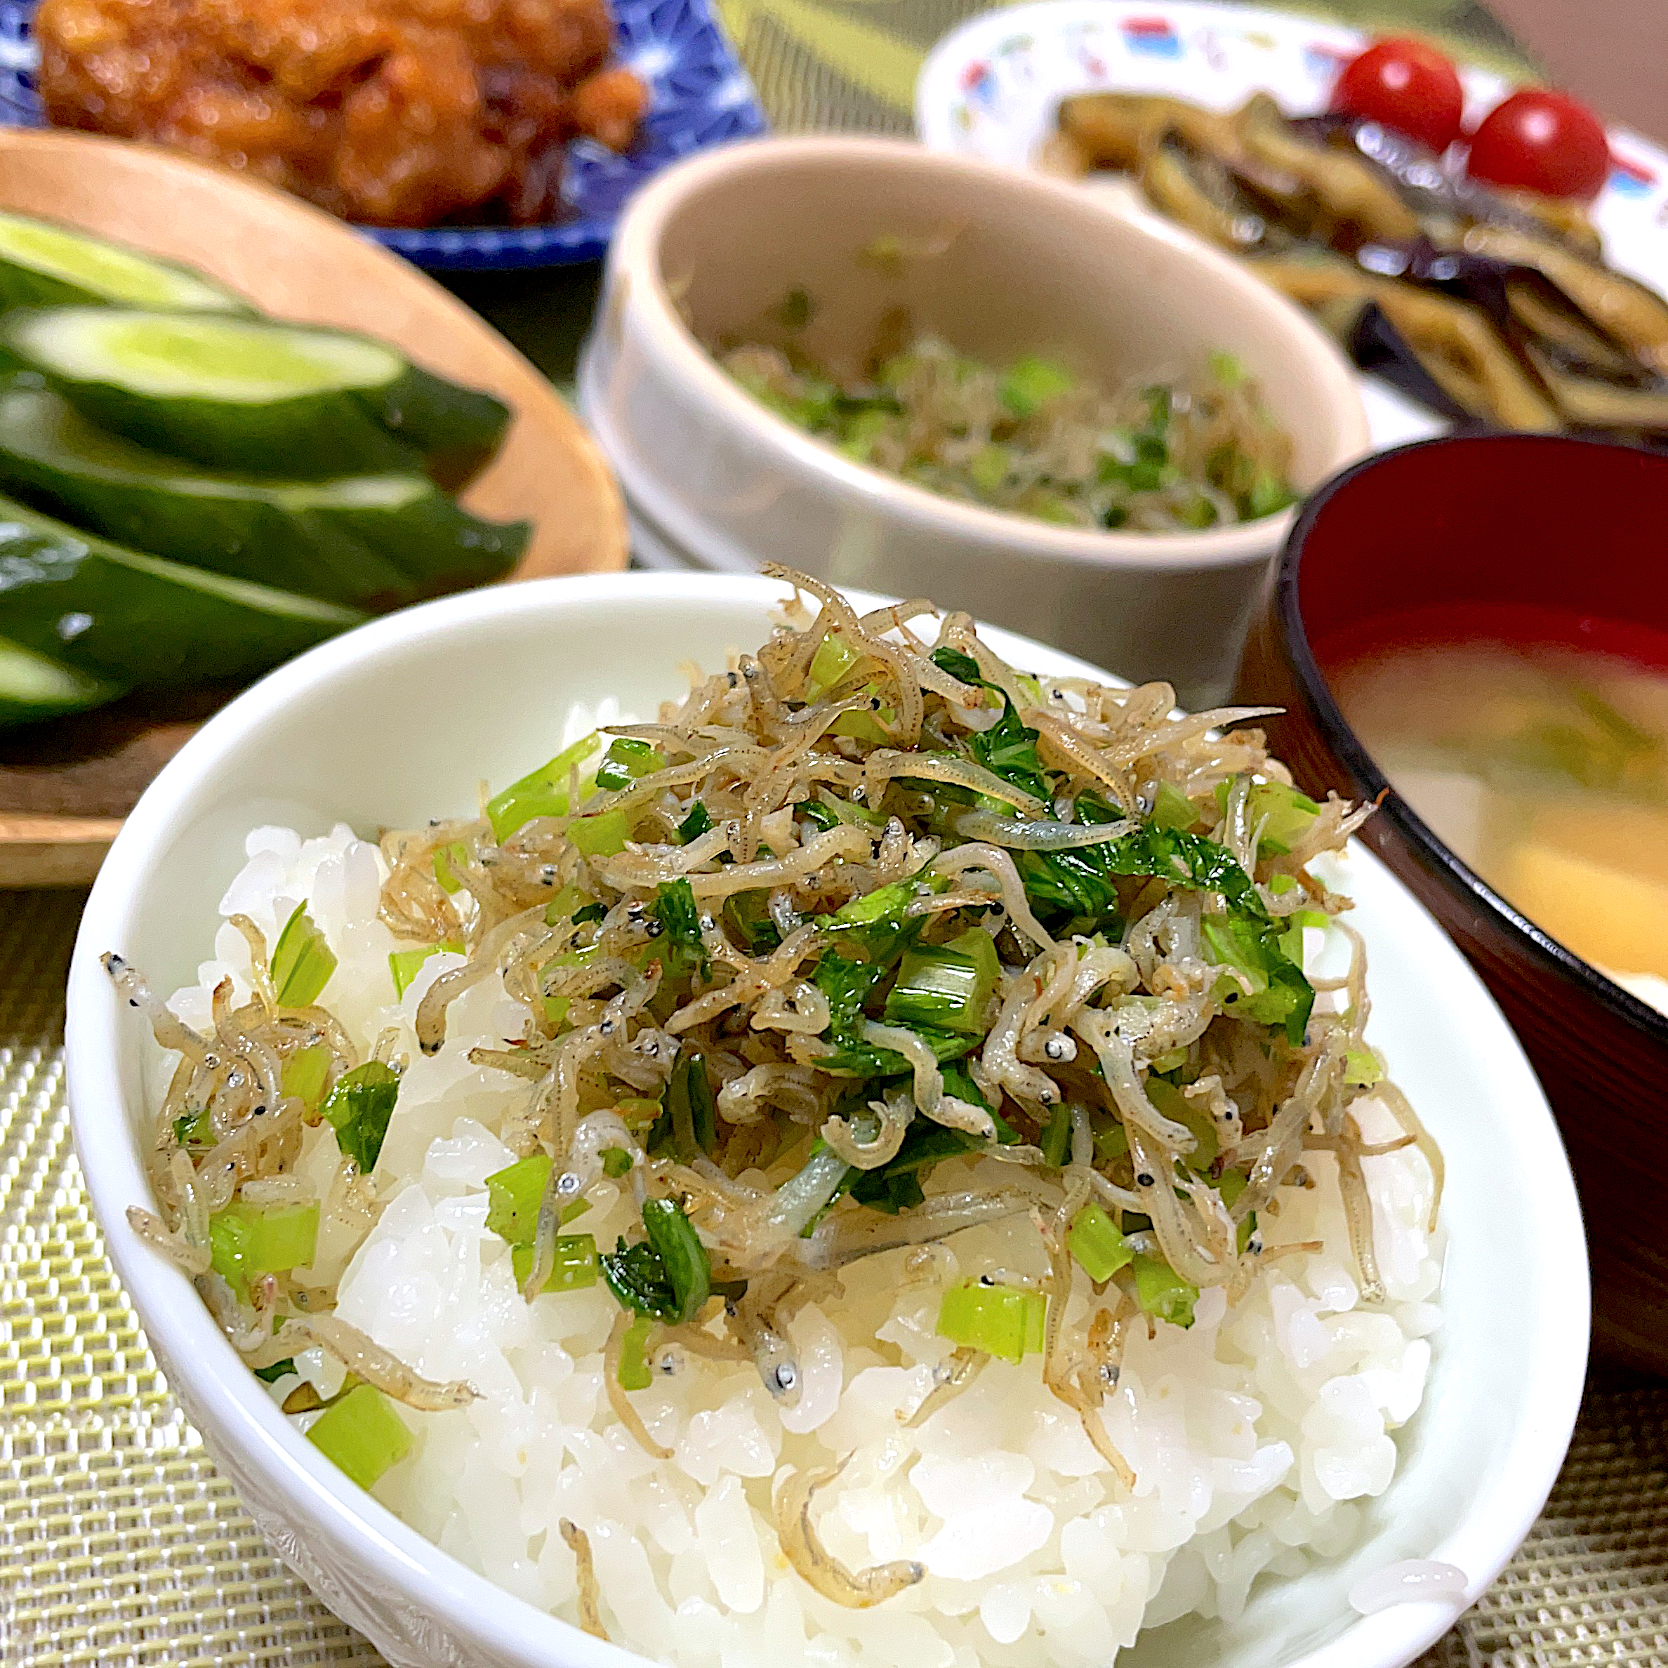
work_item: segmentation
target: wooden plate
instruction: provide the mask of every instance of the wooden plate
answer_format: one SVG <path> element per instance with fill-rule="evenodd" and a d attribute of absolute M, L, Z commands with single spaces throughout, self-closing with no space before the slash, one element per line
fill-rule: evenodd
<path fill-rule="evenodd" d="M 612 475 L 593 441 L 544 376 L 469 309 L 404 261 L 312 206 L 241 175 L 148 146 L 77 133 L 0 128 L 0 208 L 52 217 L 198 268 L 246 295 L 261 309 L 281 318 L 361 330 L 395 343 L 426 367 L 497 394 L 517 413 L 501 452 L 462 498 L 467 508 L 494 519 L 530 519 L 536 532 L 514 578 L 623 569 L 629 556 L 625 515 Z M 0 734 L 0 887 L 81 884 L 91 879 L 122 818 L 163 763 L 230 691 L 203 689 L 136 696 L 92 714 Z"/>

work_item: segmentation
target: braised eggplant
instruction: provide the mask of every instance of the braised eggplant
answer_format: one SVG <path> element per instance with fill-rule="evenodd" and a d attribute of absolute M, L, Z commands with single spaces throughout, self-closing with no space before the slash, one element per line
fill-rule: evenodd
<path fill-rule="evenodd" d="M 1058 139 L 1081 169 L 1108 168 L 1133 174 L 1154 208 L 1249 261 L 1266 280 L 1312 311 L 1361 362 L 1450 418 L 1526 432 L 1593 431 L 1668 447 L 1668 303 L 1647 286 L 1610 268 L 1582 205 L 1487 187 L 1469 180 L 1413 141 L 1369 121 L 1333 115 L 1288 119 L 1265 93 L 1226 116 L 1158 95 L 1099 93 L 1075 96 L 1060 107 Z"/>

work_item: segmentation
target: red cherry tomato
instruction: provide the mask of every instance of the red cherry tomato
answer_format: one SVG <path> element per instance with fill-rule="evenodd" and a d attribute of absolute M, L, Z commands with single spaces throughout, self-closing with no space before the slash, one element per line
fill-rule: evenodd
<path fill-rule="evenodd" d="M 1530 190 L 1557 197 L 1591 199 L 1602 189 L 1611 168 L 1605 129 L 1589 110 L 1564 94 L 1540 90 L 1523 90 L 1509 96 L 1482 120 L 1471 139 L 1467 170 L 1471 177 L 1495 185 Z"/>
<path fill-rule="evenodd" d="M 1332 111 L 1374 121 L 1412 138 L 1439 154 L 1461 134 L 1464 92 L 1453 64 L 1439 50 L 1413 38 L 1390 38 L 1376 41 L 1345 66 L 1333 89 Z"/>

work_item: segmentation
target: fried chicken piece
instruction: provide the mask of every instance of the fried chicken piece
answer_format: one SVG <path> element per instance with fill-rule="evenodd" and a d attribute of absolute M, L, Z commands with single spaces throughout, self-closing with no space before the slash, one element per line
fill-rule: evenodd
<path fill-rule="evenodd" d="M 563 145 L 580 132 L 620 150 L 630 144 L 648 92 L 630 71 L 605 68 L 612 27 L 605 0 L 42 0 L 34 21 L 42 52 L 39 89 L 50 122 L 161 143 L 250 171 L 350 219 L 389 225 L 419 225 L 496 212 L 520 224 L 559 213 Z"/>
<path fill-rule="evenodd" d="M 511 170 L 512 152 L 482 135 L 483 101 L 473 61 L 462 39 L 433 30 L 404 26 L 398 29 L 398 46 L 381 63 L 373 76 L 349 94 L 342 106 L 342 135 L 334 155 L 332 184 L 351 207 L 353 217 L 373 224 L 428 225 L 494 196 Z"/>
<path fill-rule="evenodd" d="M 612 23 L 604 0 L 384 0 L 390 13 L 461 36 L 481 66 L 520 70 L 571 85 L 604 64 L 612 40 Z"/>
<path fill-rule="evenodd" d="M 649 91 L 641 79 L 628 69 L 616 66 L 598 71 L 579 84 L 570 98 L 574 129 L 621 153 L 630 146 L 649 104 Z"/>
<path fill-rule="evenodd" d="M 173 96 L 189 62 L 190 47 L 180 28 L 184 7 L 159 0 L 151 7 L 136 6 L 132 0 L 43 0 L 33 23 L 42 55 L 37 84 L 50 123 L 135 137 L 148 112 Z"/>

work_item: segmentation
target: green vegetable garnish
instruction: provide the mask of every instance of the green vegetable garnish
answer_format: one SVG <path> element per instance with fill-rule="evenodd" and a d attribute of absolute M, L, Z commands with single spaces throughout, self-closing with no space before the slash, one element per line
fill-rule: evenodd
<path fill-rule="evenodd" d="M 1233 388 L 1243 385 L 1248 379 L 1248 372 L 1237 356 L 1225 350 L 1216 350 L 1209 357 L 1209 365 L 1212 376 L 1225 388 Z"/>
<path fill-rule="evenodd" d="M 1192 1326 L 1194 1319 L 1194 1307 L 1199 1295 L 1198 1289 L 1178 1276 L 1163 1261 L 1137 1254 L 1132 1262 L 1139 1303 L 1143 1311 L 1185 1329 Z"/>
<path fill-rule="evenodd" d="M 991 935 L 975 928 L 948 945 L 910 948 L 904 952 L 895 983 L 885 1002 L 884 1015 L 887 1023 L 905 1026 L 923 1026 L 982 1034 L 985 1029 L 986 1010 L 994 991 L 1000 964 Z"/>
<path fill-rule="evenodd" d="M 1171 886 L 1216 893 L 1227 905 L 1223 915 L 1205 915 L 1202 929 L 1215 960 L 1242 973 L 1251 990 L 1225 978 L 1221 991 L 1238 1015 L 1283 1028 L 1291 1043 L 1301 1043 L 1314 1000 L 1314 990 L 1282 941 L 1285 928 L 1271 917 L 1250 878 L 1222 845 L 1184 830 L 1148 824 L 1104 844 L 1051 853 L 1021 852 L 1014 857 L 1029 897 L 1045 921 L 1079 920 L 1095 930 L 1118 920 L 1118 878 L 1152 876 Z M 1107 820 L 1099 808 L 1082 795 L 1077 802 L 1081 821 Z"/>
<path fill-rule="evenodd" d="M 702 939 L 699 906 L 688 878 L 679 879 L 658 885 L 650 911 L 663 930 L 655 950 L 670 978 L 679 978 L 695 973 L 705 978 L 708 967 L 708 958 Z"/>
<path fill-rule="evenodd" d="M 173 1120 L 173 1128 L 176 1144 L 182 1147 L 193 1147 L 206 1150 L 214 1145 L 215 1137 L 210 1117 L 206 1108 L 201 1108 L 179 1116 Z M 286 1086 L 285 1093 L 290 1092 Z"/>
<path fill-rule="evenodd" d="M 1282 855 L 1288 853 L 1307 832 L 1320 808 L 1316 802 L 1296 789 L 1280 782 L 1253 782 L 1247 796 L 1246 809 L 1247 821 L 1253 828 L 1262 823 L 1259 851 L 1260 855 Z M 1215 791 L 1219 812 L 1226 812 L 1228 784 L 1220 783 Z"/>
<path fill-rule="evenodd" d="M 687 1161 L 698 1151 L 710 1154 L 716 1147 L 716 1107 L 702 1053 L 684 1049 L 675 1063 L 667 1089 L 665 1105 L 670 1131 L 679 1157 Z"/>
<path fill-rule="evenodd" d="M 285 1059 L 281 1072 L 281 1089 L 285 1097 L 298 1097 L 309 1110 L 317 1107 L 323 1098 L 326 1081 L 333 1056 L 329 1046 L 323 1043 L 315 1043 L 298 1050 Z"/>
<path fill-rule="evenodd" d="M 1367 1088 L 1381 1081 L 1384 1075 L 1382 1064 L 1373 1050 L 1364 1047 L 1348 1051 L 1345 1056 L 1345 1081 L 1352 1087 Z"/>
<path fill-rule="evenodd" d="M 1027 1352 L 1040 1352 L 1044 1343 L 1047 1301 L 1040 1292 L 980 1281 L 971 1281 L 948 1290 L 942 1299 L 936 1332 L 960 1347 L 971 1348 L 1017 1364 Z"/>
<path fill-rule="evenodd" d="M 1067 1236 L 1068 1246 L 1072 1256 L 1096 1284 L 1102 1283 L 1131 1261 L 1135 1254 L 1110 1216 L 1100 1205 L 1092 1203 L 1083 1207 L 1073 1220 Z"/>
<path fill-rule="evenodd" d="M 353 1481 L 367 1490 L 411 1451 L 412 1435 L 386 1396 L 374 1387 L 361 1382 L 326 1409 L 308 1429 L 307 1438 Z"/>
<path fill-rule="evenodd" d="M 781 943 L 781 935 L 769 912 L 769 893 L 761 889 L 732 894 L 724 901 L 720 913 L 725 926 L 751 955 L 763 955 Z"/>
<path fill-rule="evenodd" d="M 709 1256 L 682 1208 L 670 1199 L 650 1199 L 644 1202 L 642 1218 L 646 1239 L 629 1246 L 621 1237 L 614 1252 L 600 1257 L 604 1278 L 622 1306 L 675 1325 L 693 1318 L 704 1305 L 712 1288 Z"/>
<path fill-rule="evenodd" d="M 1313 1000 L 1313 989 L 1289 953 L 1282 934 L 1251 918 L 1231 914 L 1220 917 L 1206 916 L 1201 920 L 1201 934 L 1207 955 L 1213 961 L 1233 971 L 1219 979 L 1216 993 L 1226 1011 L 1267 1025 L 1284 1027 L 1292 1041 L 1299 1041 Z"/>
<path fill-rule="evenodd" d="M 668 1319 L 677 1313 L 679 1306 L 662 1258 L 647 1240 L 628 1244 L 621 1235 L 613 1253 L 603 1253 L 600 1259 L 605 1280 L 621 1306 L 646 1316 Z"/>
<path fill-rule="evenodd" d="M 1251 520 L 1274 514 L 1297 502 L 1297 494 L 1285 479 L 1265 470 L 1256 473 L 1244 497 L 1242 508 L 1243 519 Z"/>
<path fill-rule="evenodd" d="M 1197 1144 L 1193 1152 L 1186 1155 L 1184 1161 L 1188 1168 L 1202 1174 L 1209 1171 L 1217 1156 L 1219 1145 L 1216 1129 L 1208 1113 L 1193 1104 L 1177 1087 L 1157 1076 L 1149 1076 L 1145 1086 L 1149 1100 L 1160 1114 L 1186 1127 L 1194 1136 Z"/>
<path fill-rule="evenodd" d="M 908 1127 L 898 1154 L 885 1165 L 873 1170 L 851 1172 L 846 1181 L 852 1199 L 889 1215 L 918 1207 L 925 1200 L 921 1182 L 940 1161 L 976 1150 L 983 1144 L 967 1134 L 916 1117 Z M 944 1092 L 991 1114 L 998 1145 L 1015 1145 L 1021 1137 L 991 1106 L 967 1074 L 954 1065 L 943 1068 Z M 844 1104 L 845 1113 L 853 1117 L 866 1116 L 857 1110 L 862 1104 L 860 1098 Z"/>
<path fill-rule="evenodd" d="M 589 1234 L 559 1235 L 554 1242 L 554 1262 L 549 1276 L 537 1295 L 586 1288 L 595 1284 L 600 1271 L 600 1261 L 593 1236 Z M 511 1257 L 512 1270 L 518 1291 L 523 1288 L 532 1268 L 533 1246 L 529 1243 L 513 1245 Z"/>
<path fill-rule="evenodd" d="M 1029 417 L 1046 404 L 1072 390 L 1074 380 L 1062 367 L 1051 361 L 1033 356 L 1028 356 L 1015 362 L 1002 379 L 999 388 L 999 397 L 1004 405 L 1018 417 Z"/>
<path fill-rule="evenodd" d="M 1199 815 L 1191 801 L 1175 786 L 1166 781 L 1160 783 L 1155 798 L 1150 823 L 1160 830 L 1184 830 L 1192 828 L 1199 821 Z"/>
<path fill-rule="evenodd" d="M 826 831 L 840 825 L 840 819 L 829 805 L 820 800 L 805 800 L 793 806 L 795 816 L 801 819 L 810 821 L 818 831 Z"/>
<path fill-rule="evenodd" d="M 528 822 L 536 818 L 565 816 L 568 810 L 570 781 L 573 773 L 601 747 L 601 737 L 594 733 L 576 742 L 539 769 L 513 783 L 489 801 L 486 810 L 495 840 L 501 845 Z"/>
<path fill-rule="evenodd" d="M 389 1066 L 373 1059 L 344 1073 L 336 1082 L 324 1104 L 323 1115 L 335 1131 L 339 1149 L 353 1160 L 362 1174 L 369 1174 L 376 1165 L 399 1092 L 399 1075 Z"/>
<path fill-rule="evenodd" d="M 663 762 L 657 749 L 649 743 L 636 738 L 622 737 L 612 741 L 596 771 L 595 784 L 599 790 L 613 791 L 629 786 L 631 782 L 660 768 Z"/>
<path fill-rule="evenodd" d="M 467 851 L 462 842 L 453 842 L 433 852 L 432 867 L 437 882 L 447 894 L 454 894 L 461 889 L 462 883 L 455 871 L 467 863 Z"/>
<path fill-rule="evenodd" d="M 1006 479 L 1010 468 L 1010 456 L 1000 444 L 992 443 L 982 448 L 975 456 L 969 466 L 970 477 L 981 494 L 988 497 L 996 492 Z"/>
<path fill-rule="evenodd" d="M 572 883 L 564 886 L 546 904 L 544 910 L 544 921 L 547 926 L 556 927 L 575 920 L 580 910 L 596 901 L 589 894 Z"/>
<path fill-rule="evenodd" d="M 1129 1154 L 1128 1136 L 1121 1124 L 1114 1122 L 1096 1123 L 1091 1134 L 1096 1155 L 1104 1163 L 1113 1163 Z"/>
<path fill-rule="evenodd" d="M 982 363 L 925 334 L 860 376 L 815 362 L 798 333 L 812 306 L 807 292 L 795 290 L 777 313 L 767 339 L 722 350 L 721 362 L 738 383 L 772 410 L 852 459 L 948 497 L 1071 527 L 1159 533 L 1253 519 L 1285 507 L 1296 497 L 1285 474 L 1289 443 L 1269 416 L 1243 366 L 1230 354 L 1217 353 L 1173 388 L 1111 389 L 1074 376 L 1052 358 L 1028 353 L 1004 367 Z M 847 713 L 834 731 L 880 742 L 885 732 L 861 713 Z M 811 692 L 818 695 L 836 680 L 820 667 Z M 780 346 L 781 330 L 787 320 L 796 340 Z"/>
<path fill-rule="evenodd" d="M 1063 1102 L 1053 1108 L 1048 1123 L 1043 1129 L 1040 1146 L 1045 1162 L 1057 1169 L 1065 1164 L 1070 1152 L 1072 1127 L 1070 1111 Z"/>
<path fill-rule="evenodd" d="M 819 1068 L 833 1074 L 865 1077 L 903 1074 L 910 1069 L 904 1057 L 892 1050 L 875 1047 L 863 1039 L 864 1005 L 885 977 L 892 952 L 902 955 L 906 936 L 902 929 L 889 931 L 885 915 L 862 930 L 882 937 L 884 959 L 858 962 L 830 949 L 819 960 L 811 979 L 829 1000 L 831 1019 L 824 1036 L 833 1046 L 833 1052 L 819 1056 Z M 929 1046 L 940 1062 L 958 1058 L 978 1042 L 971 1034 L 918 1025 L 909 1027 Z"/>
<path fill-rule="evenodd" d="M 568 838 L 578 850 L 588 856 L 607 856 L 622 852 L 630 835 L 631 825 L 629 814 L 624 809 L 615 809 L 593 815 L 579 817 L 568 826 Z"/>
<path fill-rule="evenodd" d="M 549 1155 L 541 1152 L 517 1161 L 486 1178 L 489 1205 L 486 1227 L 512 1246 L 531 1246 L 535 1238 L 540 1207 L 548 1184 L 552 1163 Z M 566 1204 L 559 1219 L 565 1224 L 590 1209 L 589 1201 L 582 1199 Z"/>
<path fill-rule="evenodd" d="M 1037 753 L 1038 732 L 1023 724 L 1010 701 L 1005 698 L 1003 716 L 996 725 L 972 738 L 971 749 L 974 758 L 994 774 L 1041 799 L 1046 798 L 1048 787 Z"/>
<path fill-rule="evenodd" d="M 690 811 L 679 825 L 677 831 L 680 842 L 687 845 L 712 828 L 712 820 L 703 803 L 697 800 Z"/>
<path fill-rule="evenodd" d="M 461 954 L 464 950 L 460 942 L 449 941 L 409 950 L 389 952 L 388 961 L 396 997 L 403 997 L 422 965 L 434 955 L 442 952 Z"/>
<path fill-rule="evenodd" d="M 275 1206 L 263 1209 L 236 1200 L 209 1217 L 208 1225 L 212 1268 L 240 1293 L 246 1292 L 250 1281 L 262 1275 L 310 1265 L 315 1254 L 319 1222 L 318 1202 Z"/>
<path fill-rule="evenodd" d="M 1241 1172 L 1229 1170 L 1224 1172 L 1217 1183 L 1219 1193 L 1224 1203 L 1231 1209 L 1249 1184 L 1249 1178 Z M 1257 1215 L 1254 1211 L 1249 1213 L 1239 1225 L 1237 1236 L 1237 1248 L 1241 1254 L 1245 1252 L 1257 1227 Z"/>
<path fill-rule="evenodd" d="M 536 1231 L 539 1208 L 548 1183 L 552 1161 L 547 1153 L 534 1153 L 485 1178 L 489 1200 L 486 1228 L 513 1246 L 531 1246 Z"/>
<path fill-rule="evenodd" d="M 647 1356 L 647 1345 L 652 1323 L 651 1315 L 641 1314 L 631 1324 L 624 1334 L 616 1380 L 626 1391 L 639 1391 L 648 1388 L 652 1381 L 652 1372 Z"/>
<path fill-rule="evenodd" d="M 281 931 L 271 957 L 270 977 L 275 997 L 280 1007 L 298 1008 L 310 1006 L 318 1000 L 337 966 L 337 958 L 302 904 L 297 905 Z"/>

